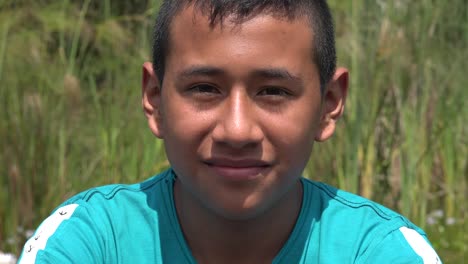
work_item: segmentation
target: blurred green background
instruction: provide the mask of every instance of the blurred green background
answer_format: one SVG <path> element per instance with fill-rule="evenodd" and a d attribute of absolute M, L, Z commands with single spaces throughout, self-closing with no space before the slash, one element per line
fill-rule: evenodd
<path fill-rule="evenodd" d="M 117 1 L 105 0 L 56 1 L 48 0 L 0 0 L 0 251 L 19 254 L 25 239 L 54 208 L 70 196 L 93 186 L 117 182 L 130 183 L 140 181 L 168 167 L 161 143 L 154 138 L 147 127 L 140 105 L 141 64 L 150 59 L 152 25 L 160 1 L 138 0 Z M 467 101 L 468 47 L 468 3 L 464 0 L 431 1 L 427 0 L 355 1 L 329 0 L 336 23 L 339 64 L 349 67 L 351 74 L 351 87 L 344 118 L 339 124 L 337 133 L 331 141 L 317 145 L 304 175 L 368 197 L 401 213 L 426 230 L 433 245 L 446 263 L 462 263 L 468 247 L 467 226 L 467 206 L 468 109 L 463 105 Z"/>

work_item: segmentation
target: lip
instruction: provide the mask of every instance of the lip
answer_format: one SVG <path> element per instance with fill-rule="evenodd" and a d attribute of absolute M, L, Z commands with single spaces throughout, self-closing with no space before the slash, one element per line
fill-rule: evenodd
<path fill-rule="evenodd" d="M 224 179 L 231 181 L 244 181 L 251 180 L 258 177 L 263 173 L 270 167 L 269 163 L 261 160 L 255 159 L 240 159 L 218 158 L 212 158 L 204 161 L 204 163 L 217 175 Z"/>

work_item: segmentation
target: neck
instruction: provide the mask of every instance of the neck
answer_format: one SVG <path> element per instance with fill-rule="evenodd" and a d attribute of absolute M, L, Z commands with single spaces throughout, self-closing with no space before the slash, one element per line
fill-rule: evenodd
<path fill-rule="evenodd" d="M 301 208 L 302 200 L 302 186 L 300 181 L 290 190 L 273 206 L 260 215 L 251 219 L 243 220 L 231 220 L 223 217 L 204 207 L 188 192 L 180 185 L 180 181 L 176 180 L 174 187 L 174 192 L 177 214 L 186 240 L 194 256 L 198 263 L 271 263 L 288 239 L 294 227 Z"/>

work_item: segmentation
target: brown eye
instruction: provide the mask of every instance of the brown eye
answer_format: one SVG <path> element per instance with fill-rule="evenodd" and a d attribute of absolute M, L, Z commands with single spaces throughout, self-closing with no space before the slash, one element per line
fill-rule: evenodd
<path fill-rule="evenodd" d="M 195 85 L 190 88 L 190 91 L 197 93 L 219 93 L 218 89 L 215 86 L 207 84 L 197 84 L 199 85 Z"/>
<path fill-rule="evenodd" d="M 291 95 L 289 92 L 282 88 L 278 87 L 267 87 L 265 88 L 259 92 L 259 95 L 268 96 L 287 96 Z"/>

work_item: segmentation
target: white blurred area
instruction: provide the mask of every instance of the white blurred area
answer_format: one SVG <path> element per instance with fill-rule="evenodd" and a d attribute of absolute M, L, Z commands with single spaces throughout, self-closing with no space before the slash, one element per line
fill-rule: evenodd
<path fill-rule="evenodd" d="M 0 264 L 13 264 L 17 263 L 17 261 L 16 256 L 10 253 L 6 253 L 0 252 Z"/>

